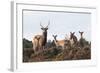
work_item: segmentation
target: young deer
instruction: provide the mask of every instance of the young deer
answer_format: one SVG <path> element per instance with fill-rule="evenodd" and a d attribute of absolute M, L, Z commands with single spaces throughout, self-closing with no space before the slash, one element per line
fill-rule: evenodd
<path fill-rule="evenodd" d="M 62 47 L 64 49 L 65 44 L 65 40 L 59 40 L 55 39 L 57 38 L 57 35 L 52 35 L 54 38 L 54 42 L 57 47 Z"/>
<path fill-rule="evenodd" d="M 78 42 L 77 37 L 73 34 L 75 34 L 75 32 L 70 32 L 70 39 L 71 45 L 79 43 Z"/>
<path fill-rule="evenodd" d="M 41 37 L 39 36 L 41 35 L 36 35 L 38 36 L 35 36 L 33 40 L 34 40 L 33 43 L 34 41 L 33 45 L 35 45 L 33 47 L 34 51 L 38 51 L 40 48 L 40 46 L 39 41 Z"/>
<path fill-rule="evenodd" d="M 80 47 L 84 47 L 84 42 L 83 33 L 85 32 L 80 32 L 79 30 L 80 36 L 79 43 Z"/>
<path fill-rule="evenodd" d="M 79 32 L 81 36 L 82 39 L 83 37 L 83 33 L 85 32 L 80 32 L 79 30 Z"/>
<path fill-rule="evenodd" d="M 49 21 L 48 24 L 46 27 L 43 27 L 41 24 L 40 22 L 40 24 L 42 32 L 43 30 L 42 35 L 36 35 L 33 39 L 32 41 L 33 45 L 33 50 L 35 51 L 37 48 L 44 49 L 45 46 L 47 41 L 47 34 L 48 26 L 50 23 Z"/>

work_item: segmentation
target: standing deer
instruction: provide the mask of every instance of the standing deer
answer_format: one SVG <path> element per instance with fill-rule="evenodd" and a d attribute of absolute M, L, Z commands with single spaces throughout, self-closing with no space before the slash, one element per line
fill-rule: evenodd
<path fill-rule="evenodd" d="M 79 32 L 81 36 L 82 39 L 83 37 L 83 33 L 85 32 L 80 32 L 79 30 Z"/>
<path fill-rule="evenodd" d="M 57 35 L 52 35 L 54 38 L 54 42 L 57 47 L 62 47 L 64 50 L 66 40 L 59 40 L 55 39 L 57 38 Z"/>
<path fill-rule="evenodd" d="M 33 39 L 32 41 L 33 45 L 33 50 L 36 51 L 38 49 L 44 49 L 45 46 L 47 41 L 47 33 L 48 27 L 50 23 L 50 22 L 47 23 L 49 24 L 45 27 L 42 26 L 40 22 L 40 24 L 42 32 L 43 30 L 42 35 L 36 35 Z"/>
<path fill-rule="evenodd" d="M 71 41 L 68 35 L 66 33 L 65 40 L 65 44 L 66 48 L 70 48 L 71 46 Z"/>
<path fill-rule="evenodd" d="M 77 38 L 74 34 L 76 33 L 74 32 L 70 32 L 70 39 L 71 45 L 77 45 L 78 43 Z"/>
<path fill-rule="evenodd" d="M 83 33 L 85 32 L 80 32 L 79 30 L 80 36 L 79 43 L 80 47 L 84 47 L 84 42 Z"/>
<path fill-rule="evenodd" d="M 36 35 L 38 36 L 35 36 L 32 42 L 33 43 L 33 47 L 34 51 L 37 51 L 41 48 L 40 47 L 39 41 L 41 37 L 39 36 L 41 35 Z"/>

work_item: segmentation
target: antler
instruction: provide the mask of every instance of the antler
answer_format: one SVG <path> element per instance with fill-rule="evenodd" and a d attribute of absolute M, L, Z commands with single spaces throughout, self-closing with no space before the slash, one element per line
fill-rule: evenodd
<path fill-rule="evenodd" d="M 40 25 L 43 29 L 44 28 L 41 24 L 41 23 L 40 21 Z"/>
<path fill-rule="evenodd" d="M 50 24 L 50 21 L 49 19 L 48 24 L 46 27 L 47 29 Z"/>

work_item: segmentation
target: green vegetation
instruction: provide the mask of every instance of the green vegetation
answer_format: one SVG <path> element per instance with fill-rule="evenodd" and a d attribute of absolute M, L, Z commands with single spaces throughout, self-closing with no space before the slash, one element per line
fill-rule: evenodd
<path fill-rule="evenodd" d="M 23 48 L 32 48 L 32 41 L 30 41 L 24 38 L 23 41 Z"/>

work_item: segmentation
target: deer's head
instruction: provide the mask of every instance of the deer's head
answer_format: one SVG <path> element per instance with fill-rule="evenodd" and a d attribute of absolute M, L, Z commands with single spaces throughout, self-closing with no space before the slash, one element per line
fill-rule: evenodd
<path fill-rule="evenodd" d="M 70 32 L 70 38 L 71 40 L 74 36 L 75 32 Z"/>
<path fill-rule="evenodd" d="M 55 38 L 53 39 L 56 40 L 57 35 L 51 35 Z"/>
<path fill-rule="evenodd" d="M 47 26 L 45 27 L 41 25 L 41 21 L 40 23 L 41 29 L 44 31 L 42 32 L 47 32 L 49 24 L 50 24 L 50 21 L 49 21 Z"/>
<path fill-rule="evenodd" d="M 80 32 L 79 30 L 79 32 L 82 38 L 84 32 Z"/>

